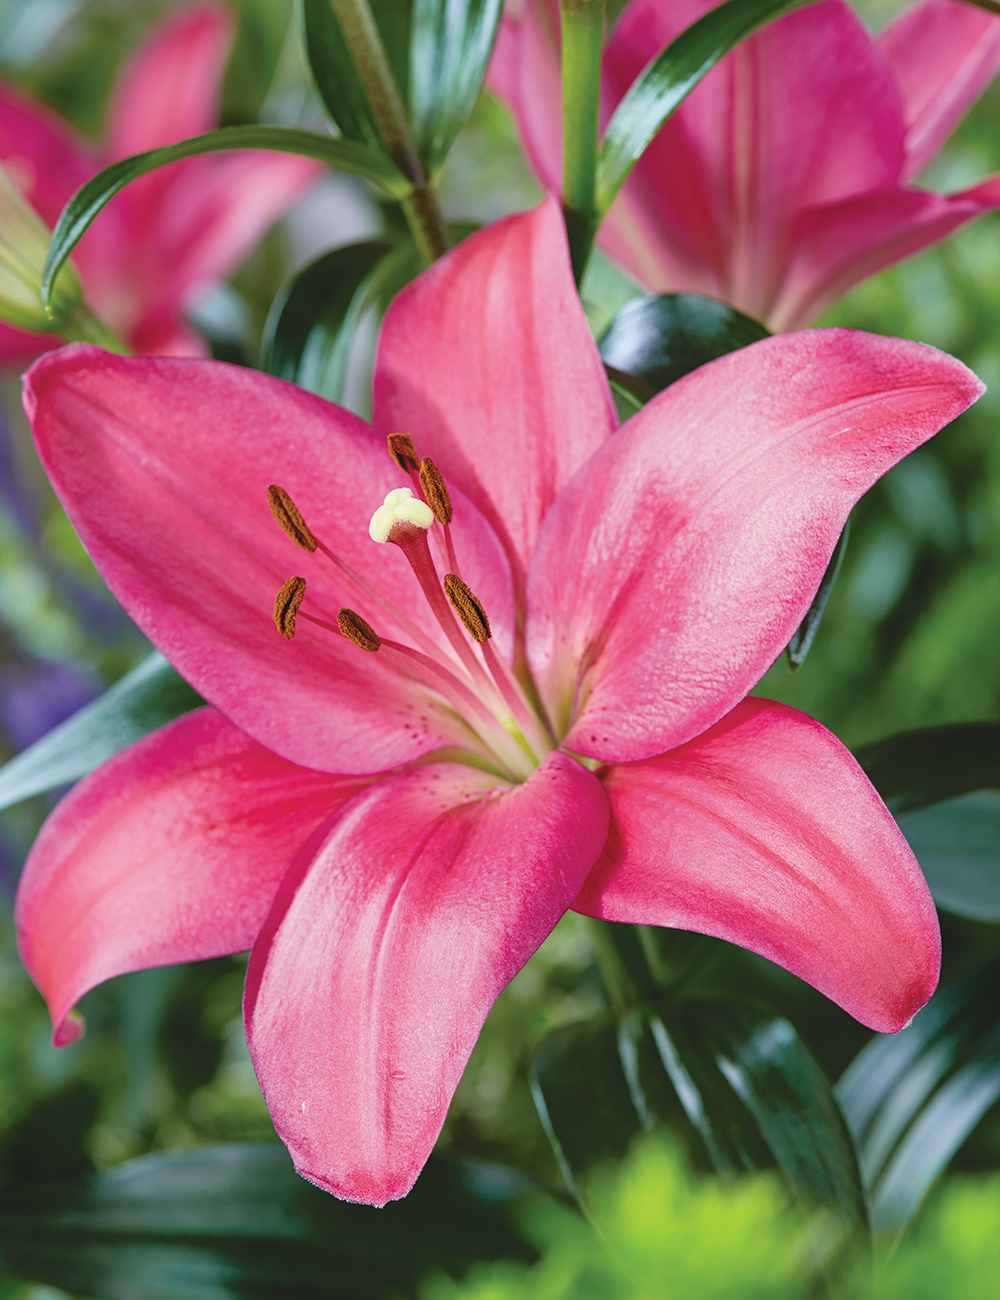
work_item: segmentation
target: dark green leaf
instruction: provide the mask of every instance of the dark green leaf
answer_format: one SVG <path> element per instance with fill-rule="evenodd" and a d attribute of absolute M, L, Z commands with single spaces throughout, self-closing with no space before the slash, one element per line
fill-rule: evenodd
<path fill-rule="evenodd" d="M 202 703 L 201 699 L 159 653 L 154 653 L 102 695 L 6 764 L 0 771 L 0 808 L 8 807 L 32 796 L 75 781 L 136 740 Z"/>
<path fill-rule="evenodd" d="M 382 155 L 361 144 L 299 129 L 264 125 L 247 125 L 221 128 L 168 147 L 157 149 L 115 162 L 88 181 L 71 198 L 61 214 L 53 233 L 43 273 L 41 289 L 43 300 L 48 304 L 56 277 L 77 243 L 98 213 L 129 182 L 148 172 L 173 161 L 201 154 L 231 149 L 267 149 L 313 157 L 335 168 L 366 177 L 393 197 L 403 199 L 413 188 L 400 171 Z"/>
<path fill-rule="evenodd" d="M 683 376 L 711 360 L 770 336 L 770 331 L 760 323 L 718 300 L 694 294 L 670 294 L 634 298 L 624 305 L 610 324 L 600 343 L 600 353 L 615 383 L 642 403 Z"/>
<path fill-rule="evenodd" d="M 918 860 L 938 905 L 951 912 L 981 921 L 1000 922 L 1000 790 L 980 790 L 924 809 L 899 815 L 897 819 Z"/>
<path fill-rule="evenodd" d="M 860 749 L 856 756 L 882 797 L 894 813 L 909 812 L 980 789 L 1000 788 L 1000 723 L 977 722 L 922 729 L 893 736 Z"/>
<path fill-rule="evenodd" d="M 854 1148 L 829 1083 L 789 1022 L 771 1011 L 734 1000 L 691 996 L 657 1007 L 634 1010 L 624 1017 L 571 1026 L 553 1035 L 540 1049 L 535 1065 L 535 1100 L 571 1188 L 600 1161 L 622 1155 L 634 1135 L 660 1122 L 682 1131 L 698 1159 L 726 1176 L 776 1164 L 803 1202 L 831 1207 L 852 1232 L 865 1229 L 866 1214 Z"/>
<path fill-rule="evenodd" d="M 371 273 L 396 247 L 388 240 L 379 240 L 343 247 L 324 254 L 295 274 L 273 303 L 264 330 L 261 361 L 262 369 L 336 402 L 341 399 L 350 347 L 359 318 L 367 303 Z"/>
<path fill-rule="evenodd" d="M 937 994 L 908 1027 L 895 1036 L 878 1036 L 858 1055 L 836 1089 L 857 1143 L 875 1231 L 900 1234 L 916 1213 L 926 1193 L 987 1109 L 1000 1097 L 1000 962 L 995 962 Z"/>
<path fill-rule="evenodd" d="M 802 622 L 786 648 L 786 653 L 790 667 L 796 669 L 801 666 L 809 652 L 823 616 L 828 601 L 841 567 L 850 532 L 849 518 L 834 550 L 818 589 Z"/>
<path fill-rule="evenodd" d="M 380 1210 L 343 1203 L 298 1177 L 284 1149 L 277 1146 L 218 1146 L 144 1157 L 78 1182 L 13 1188 L 0 1197 L 0 1265 L 11 1273 L 103 1300 L 244 1300 L 294 1300 L 317 1296 L 329 1300 L 369 1300 L 412 1292 L 417 1279 L 434 1267 L 460 1272 L 477 1260 L 528 1254 L 507 1223 L 505 1205 L 530 1185 L 523 1176 L 497 1166 L 432 1159 L 409 1196 Z"/>
<path fill-rule="evenodd" d="M 804 0 L 729 0 L 691 25 L 646 66 L 617 107 L 604 135 L 598 162 L 597 203 L 599 214 L 604 215 L 631 169 L 653 139 L 665 121 L 706 73 L 728 52 L 760 26 L 802 5 Z"/>
<path fill-rule="evenodd" d="M 433 177 L 442 165 L 455 138 L 471 113 L 483 81 L 493 45 L 502 7 L 501 0 L 413 0 L 410 53 L 409 98 L 413 125 L 420 155 L 429 176 Z"/>

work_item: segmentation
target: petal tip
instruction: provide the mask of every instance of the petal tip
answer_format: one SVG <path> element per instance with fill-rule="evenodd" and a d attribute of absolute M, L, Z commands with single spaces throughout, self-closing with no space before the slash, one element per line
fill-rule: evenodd
<path fill-rule="evenodd" d="M 62 1019 L 55 1024 L 52 1036 L 52 1043 L 55 1048 L 62 1048 L 68 1046 L 82 1038 L 85 1032 L 85 1019 L 77 1010 L 70 1010 Z"/>

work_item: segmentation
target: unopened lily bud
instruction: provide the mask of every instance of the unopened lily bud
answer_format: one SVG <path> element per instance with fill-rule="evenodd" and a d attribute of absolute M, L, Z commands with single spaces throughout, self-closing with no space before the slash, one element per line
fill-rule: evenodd
<path fill-rule="evenodd" d="M 285 639 L 292 640 L 295 635 L 297 614 L 306 591 L 306 580 L 299 576 L 293 576 L 282 585 L 276 597 L 273 617 L 278 630 Z"/>
<path fill-rule="evenodd" d="M 404 472 L 416 471 L 420 463 L 412 438 L 406 433 L 394 433 L 387 436 L 387 442 L 389 453 L 399 468 Z"/>
<path fill-rule="evenodd" d="M 378 651 L 381 645 L 381 639 L 367 621 L 354 611 L 342 607 L 338 612 L 337 619 L 338 628 L 342 634 L 360 648 L 370 653 L 374 653 Z"/>
<path fill-rule="evenodd" d="M 275 519 L 284 532 L 288 535 L 301 547 L 309 552 L 315 552 L 318 544 L 292 499 L 285 489 L 278 485 L 272 483 L 267 492 L 269 506 Z"/>
<path fill-rule="evenodd" d="M 374 513 L 370 522 L 369 532 L 372 540 L 382 543 L 388 541 L 394 526 L 398 524 L 409 524 L 427 530 L 433 525 L 435 517 L 429 506 L 415 497 L 408 487 L 391 490 L 385 497 L 384 502 Z"/>
<path fill-rule="evenodd" d="M 50 240 L 50 231 L 7 173 L 0 166 L 0 317 L 20 327 L 38 332 L 59 332 L 60 327 L 83 302 L 81 286 L 72 265 L 67 264 L 57 279 L 50 314 L 45 311 L 40 292 L 42 273 Z"/>
<path fill-rule="evenodd" d="M 467 585 L 456 574 L 445 574 L 444 587 L 449 600 L 469 633 L 478 642 L 485 642 L 491 638 L 491 631 L 488 618 L 483 605 Z"/>
<path fill-rule="evenodd" d="M 453 516 L 452 502 L 443 476 L 431 459 L 426 457 L 421 461 L 419 474 L 421 486 L 427 501 L 437 520 L 443 524 L 450 524 Z"/>

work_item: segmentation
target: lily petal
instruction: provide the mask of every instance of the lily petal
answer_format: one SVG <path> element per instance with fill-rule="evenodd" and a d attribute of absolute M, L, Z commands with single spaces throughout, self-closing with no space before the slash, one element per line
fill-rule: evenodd
<path fill-rule="evenodd" d="M 384 635 L 409 640 L 380 605 L 354 587 L 323 554 L 300 551 L 271 518 L 266 495 L 269 483 L 286 486 L 319 539 L 370 580 L 391 604 L 439 646 L 445 641 L 402 554 L 394 546 L 377 546 L 367 535 L 371 512 L 402 479 L 380 439 L 357 417 L 295 386 L 251 370 L 213 362 L 123 358 L 77 344 L 41 358 L 25 378 L 25 404 L 43 463 L 91 556 L 126 610 L 196 688 L 257 740 L 294 762 L 332 772 L 377 772 L 444 745 L 469 745 L 471 735 L 457 717 L 401 671 L 389 651 L 370 654 L 301 618 L 294 642 L 282 640 L 270 619 L 276 592 L 289 575 L 302 574 L 310 585 L 305 610 L 330 622 L 342 605 L 355 609 Z M 512 643 L 513 606 L 509 572 L 497 541 L 474 507 L 456 492 L 453 532 L 464 575 L 486 607 L 505 654 Z"/>
<path fill-rule="evenodd" d="M 933 902 L 918 865 L 898 827 L 855 760 L 830 732 L 797 710 L 762 699 L 747 699 L 712 729 L 689 744 L 644 762 L 610 768 L 603 780 L 612 806 L 612 827 L 604 855 L 589 878 L 573 908 L 604 919 L 693 930 L 722 938 L 767 957 L 810 983 L 866 1025 L 882 1033 L 902 1029 L 937 986 L 941 941 Z"/>
<path fill-rule="evenodd" d="M 83 1021 L 70 1010 L 84 993 L 104 980 L 127 971 L 243 951 L 254 943 L 280 881 L 311 833 L 364 785 L 363 780 L 320 774 L 288 763 L 257 744 L 213 709 L 200 709 L 147 736 L 100 767 L 66 796 L 45 824 L 26 863 L 18 889 L 16 916 L 23 961 L 49 1004 L 56 1045 L 64 1045 L 80 1035 Z"/>
<path fill-rule="evenodd" d="M 461 488 L 482 511 L 503 542 L 517 575 L 523 574 L 541 521 L 561 487 L 614 430 L 617 420 L 604 369 L 574 288 L 563 222 L 558 203 L 551 198 L 535 210 L 496 222 L 470 237 L 406 288 L 389 308 L 383 327 L 373 382 L 373 424 L 384 432 L 409 432 L 421 454 L 431 456 L 449 480 Z"/>
<path fill-rule="evenodd" d="M 561 38 L 559 6 L 551 0 L 524 0 L 518 7 L 508 5 L 501 19 L 487 78 L 488 87 L 508 105 L 516 120 L 525 149 L 543 186 L 554 193 L 560 192 L 562 184 L 562 94 L 560 63 Z"/>
<path fill-rule="evenodd" d="M 484 774 L 452 764 L 429 764 L 386 778 L 348 805 L 315 855 L 304 854 L 281 886 L 274 907 L 252 953 L 247 977 L 245 1013 L 250 1050 L 272 1118 L 302 1175 L 344 1199 L 379 1205 L 407 1194 L 432 1149 L 455 1088 L 487 1014 L 502 989 L 544 939 L 577 893 L 605 844 L 608 804 L 597 778 L 567 756 L 554 751 L 522 786 L 501 787 Z"/>
<path fill-rule="evenodd" d="M 1000 69 L 1000 18 L 959 0 L 925 0 L 904 10 L 878 38 L 878 44 L 893 73 L 902 99 L 906 126 L 906 164 L 902 179 L 906 181 L 917 175 L 945 143 L 953 129 Z"/>
<path fill-rule="evenodd" d="M 527 650 L 535 682 L 568 749 L 614 762 L 647 758 L 684 743 L 715 723 L 750 690 L 782 650 L 808 609 L 849 511 L 878 477 L 974 401 L 984 386 L 963 364 L 925 345 L 845 330 L 814 330 L 765 340 L 707 364 L 662 392 L 625 425 L 560 494 L 541 531 L 529 576 Z"/>

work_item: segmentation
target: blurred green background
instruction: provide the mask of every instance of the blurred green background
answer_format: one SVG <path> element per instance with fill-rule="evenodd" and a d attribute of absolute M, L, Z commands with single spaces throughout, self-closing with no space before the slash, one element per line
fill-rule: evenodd
<path fill-rule="evenodd" d="M 1000 216 L 987 216 L 943 246 L 882 274 L 849 295 L 821 321 L 923 340 L 961 357 L 991 386 L 981 402 L 884 479 L 857 508 L 843 568 L 810 656 L 795 674 L 779 660 L 758 691 L 811 712 L 853 747 L 911 728 L 998 717 L 1000 666 Z M 218 1142 L 272 1143 L 276 1140 L 246 1053 L 240 1016 L 244 958 L 122 976 L 86 997 L 87 1037 L 60 1053 L 51 1048 L 45 1007 L 21 968 L 12 935 L 10 905 L 20 863 L 52 801 L 39 798 L 0 813 L 0 1186 L 20 1186 L 109 1167 L 146 1152 Z M 560 1200 L 532 1200 L 518 1211 L 525 1238 L 544 1260 L 530 1276 L 522 1265 L 482 1266 L 460 1291 L 443 1276 L 428 1278 L 423 1294 L 430 1300 L 449 1297 L 687 1295 L 805 1296 L 822 1262 L 823 1225 L 788 1209 L 777 1184 L 766 1178 L 730 1192 L 692 1179 L 671 1147 L 654 1144 L 636 1154 L 619 1182 L 603 1189 L 604 1236 L 596 1236 Z M 18 405 L 15 374 L 0 384 L 6 417 L 0 435 L 0 755 L 9 757 L 141 660 L 150 647 L 106 593 L 35 463 Z M 534 1049 L 553 1029 L 598 1012 L 605 1000 L 586 923 L 570 914 L 504 994 L 493 1011 L 449 1114 L 439 1149 L 455 1155 L 503 1162 L 558 1190 L 561 1177 L 530 1095 L 528 1066 Z M 0 0 L 0 72 L 96 137 L 109 85 L 124 55 L 166 6 L 123 0 Z M 267 309 L 288 272 L 324 249 L 355 241 L 395 221 L 354 178 L 331 177 L 270 235 L 229 286 L 207 293 L 194 312 L 223 358 L 252 358 Z M 1000 1296 L 996 1250 L 1000 1183 L 948 1185 L 882 1283 L 886 1297 Z M 284 0 L 241 0 L 241 31 L 224 92 L 223 121 L 318 122 Z M 446 165 L 442 190 L 449 215 L 481 221 L 531 204 L 538 194 L 505 109 L 484 95 Z M 700 986 L 760 993 L 790 1017 L 832 1079 L 837 1079 L 871 1034 L 811 989 L 764 961 L 718 942 Z M 1000 85 L 984 96 L 925 179 L 939 189 L 958 188 L 1000 168 Z M 942 913 L 945 983 L 1000 955 L 1000 926 Z M 598 255 L 583 289 L 596 333 L 637 289 Z M 957 1153 L 955 1170 L 980 1173 L 1000 1167 L 1000 1111 L 993 1106 Z M 352 358 L 351 402 L 362 412 L 374 324 L 368 323 Z M 714 1280 L 687 1276 L 691 1258 L 711 1256 L 722 1239 L 731 1243 Z M 62 1292 L 12 1283 L 0 1295 L 52 1300 Z M 900 4 L 858 4 L 868 21 L 880 25 Z M 650 1219 L 644 1236 L 620 1206 L 629 1195 Z M 947 1283 L 925 1261 L 948 1258 Z M 688 1226 L 662 1236 L 662 1215 Z M 643 1268 L 656 1285 L 637 1292 Z"/>

